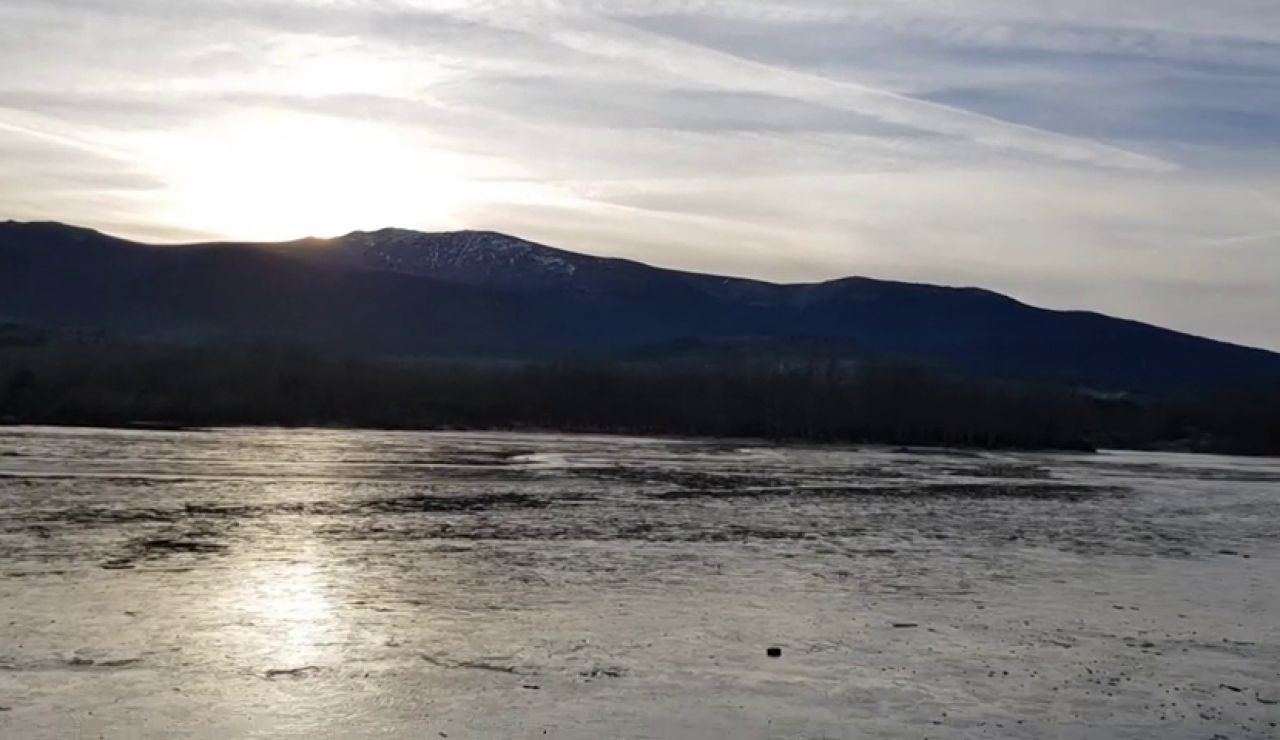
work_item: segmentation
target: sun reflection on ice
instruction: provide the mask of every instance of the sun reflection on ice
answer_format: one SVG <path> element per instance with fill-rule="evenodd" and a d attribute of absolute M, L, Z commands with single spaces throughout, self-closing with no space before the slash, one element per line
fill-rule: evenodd
<path fill-rule="evenodd" d="M 294 665 L 317 662 L 337 644 L 343 626 L 337 612 L 330 584 L 316 560 L 308 552 L 298 559 L 285 562 L 264 562 L 245 569 L 234 597 L 234 605 L 243 615 L 260 641 L 259 651 L 278 663 Z"/>

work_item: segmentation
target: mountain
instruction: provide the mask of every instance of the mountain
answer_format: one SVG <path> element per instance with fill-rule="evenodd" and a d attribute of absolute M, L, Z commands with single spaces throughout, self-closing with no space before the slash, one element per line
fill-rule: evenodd
<path fill-rule="evenodd" d="M 578 254 L 491 232 L 424 233 L 394 229 L 353 233 L 336 239 L 267 244 L 145 245 L 62 224 L 0 222 L 0 319 L 48 327 L 96 328 L 124 335 L 192 340 L 287 341 L 365 352 L 521 358 L 576 354 L 658 357 L 722 352 L 904 359 L 980 375 L 1068 382 L 1105 390 L 1162 390 L 1280 381 L 1280 355 L 1092 313 L 1042 310 L 990 291 L 854 278 L 811 284 L 786 285 L 662 269 L 632 261 Z"/>

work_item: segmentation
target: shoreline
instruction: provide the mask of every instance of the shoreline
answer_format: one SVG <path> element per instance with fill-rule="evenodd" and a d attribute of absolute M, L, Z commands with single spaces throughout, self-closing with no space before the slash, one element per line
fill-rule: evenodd
<path fill-rule="evenodd" d="M 955 451 L 1076 454 L 1091 455 L 1109 451 L 1176 454 L 1234 457 L 1249 459 L 1280 459 L 1280 455 L 1250 454 L 1204 449 L 1157 447 L 1133 447 L 998 445 L 946 445 L 917 442 L 816 438 L 745 436 L 668 432 L 619 428 L 612 429 L 510 425 L 506 426 L 398 426 L 303 423 L 299 424 L 238 422 L 234 423 L 183 423 L 160 421 L 112 422 L 74 421 L 28 421 L 0 420 L 0 430 L 18 428 L 94 429 L 147 432 L 192 432 L 233 429 L 402 432 L 413 433 L 476 433 L 550 435 L 570 435 L 591 437 L 642 438 L 660 440 L 702 442 L 713 440 L 795 447 L 872 448 L 912 454 L 928 454 L 932 451 Z"/>
<path fill-rule="evenodd" d="M 336 423 L 237 422 L 187 423 L 161 420 L 107 421 L 80 420 L 72 421 L 19 420 L 0 417 L 0 429 L 26 427 L 75 428 L 131 431 L 180 432 L 227 429 L 257 429 L 452 433 L 499 433 L 553 435 L 570 435 L 668 440 L 696 442 L 714 440 L 793 447 L 879 448 L 910 453 L 926 454 L 930 451 L 1022 452 L 1028 453 L 1095 454 L 1108 451 L 1177 454 L 1232 457 L 1261 460 L 1280 459 L 1280 454 L 1252 453 L 1173 443 L 1137 446 L 1081 444 L 1077 446 L 939 444 L 925 441 L 860 439 L 844 439 L 825 437 L 800 437 L 674 432 L 647 429 L 522 425 L 445 425 L 431 426 Z"/>

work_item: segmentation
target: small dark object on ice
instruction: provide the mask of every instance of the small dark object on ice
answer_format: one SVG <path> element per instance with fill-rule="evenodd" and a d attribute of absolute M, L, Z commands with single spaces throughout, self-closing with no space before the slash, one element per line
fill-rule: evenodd
<path fill-rule="evenodd" d="M 540 690 L 540 685 L 526 684 L 522 686 L 524 689 L 535 690 Z"/>
<path fill-rule="evenodd" d="M 1221 682 L 1220 687 L 1240 694 L 1243 690 L 1242 688 L 1227 684 Z"/>
<path fill-rule="evenodd" d="M 782 649 L 779 647 L 769 647 L 766 651 L 767 656 L 772 658 L 776 658 L 781 657 L 782 653 Z"/>
<path fill-rule="evenodd" d="M 909 622 L 896 622 L 891 625 L 895 628 L 902 629 L 915 628 L 919 626 L 917 623 Z"/>

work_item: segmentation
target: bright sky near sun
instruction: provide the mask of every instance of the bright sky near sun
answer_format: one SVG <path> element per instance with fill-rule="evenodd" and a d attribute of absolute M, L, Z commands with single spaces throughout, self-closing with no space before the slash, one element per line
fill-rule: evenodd
<path fill-rule="evenodd" d="M 61 220 L 150 240 L 280 239 L 381 227 L 497 229 L 579 251 L 624 256 L 666 266 L 787 281 L 853 275 L 986 286 L 1044 306 L 1100 310 L 1212 336 L 1280 349 L 1280 3 L 1275 0 L 739 0 L 2 0 L 0 24 L 0 218 Z"/>

